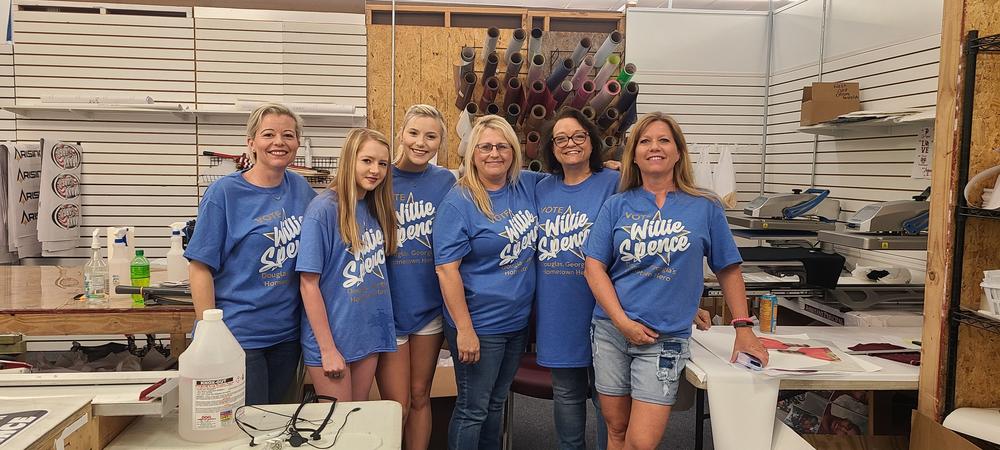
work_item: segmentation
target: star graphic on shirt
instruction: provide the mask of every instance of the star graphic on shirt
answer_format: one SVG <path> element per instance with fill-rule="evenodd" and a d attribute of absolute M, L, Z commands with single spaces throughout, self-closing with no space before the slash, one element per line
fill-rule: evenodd
<path fill-rule="evenodd" d="M 273 227 L 271 232 L 268 232 L 262 234 L 274 242 L 275 242 L 275 235 Z M 282 207 L 280 216 L 278 219 L 278 223 L 286 217 L 286 215 L 284 210 Z"/>
<path fill-rule="evenodd" d="M 428 237 L 429 236 L 419 236 L 412 239 L 423 245 L 428 249 L 432 249 L 432 245 Z M 410 192 L 405 203 L 409 204 L 414 203 L 413 194 L 414 193 Z M 402 225 L 404 224 L 399 224 Z"/>
<path fill-rule="evenodd" d="M 556 238 L 555 233 L 548 230 L 556 225 L 553 222 L 547 221 L 543 223 L 539 221 L 539 227 L 547 237 Z M 578 247 L 567 251 L 585 261 L 585 257 L 582 251 L 582 247 Z M 578 229 L 570 230 L 574 233 L 585 231 L 590 229 L 593 223 L 588 220 L 584 225 L 584 226 Z M 563 216 L 571 216 L 573 213 L 572 206 L 567 206 L 566 211 L 555 218 L 557 220 Z M 546 255 L 553 258 L 557 255 L 553 254 L 550 254 L 543 249 L 542 252 Z"/>
<path fill-rule="evenodd" d="M 669 266 L 671 261 L 671 252 L 659 252 L 656 256 L 660 258 L 665 264 Z M 620 227 L 624 232 L 631 234 L 633 228 L 637 224 L 633 222 L 632 224 Z M 658 211 L 648 220 L 653 221 L 662 221 L 661 213 L 662 212 Z M 680 233 L 676 234 L 676 237 L 685 236 L 691 233 L 688 230 L 684 230 Z"/>

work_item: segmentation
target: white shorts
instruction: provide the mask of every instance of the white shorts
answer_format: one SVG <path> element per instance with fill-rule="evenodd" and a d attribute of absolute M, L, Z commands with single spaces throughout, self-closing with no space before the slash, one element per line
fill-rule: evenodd
<path fill-rule="evenodd" d="M 439 315 L 421 329 L 411 334 L 416 335 L 423 336 L 439 334 L 443 332 L 443 316 Z M 409 335 L 404 335 L 402 336 L 396 336 L 396 343 L 398 347 L 409 342 Z"/>

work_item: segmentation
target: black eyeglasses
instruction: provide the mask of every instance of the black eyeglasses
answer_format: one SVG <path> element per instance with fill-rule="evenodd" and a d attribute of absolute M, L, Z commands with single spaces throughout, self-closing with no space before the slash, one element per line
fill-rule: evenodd
<path fill-rule="evenodd" d="M 493 152 L 494 147 L 499 153 L 506 153 L 512 151 L 512 146 L 506 143 L 492 144 L 486 143 L 476 144 L 475 148 L 478 152 L 484 155 L 487 155 Z"/>
<path fill-rule="evenodd" d="M 570 141 L 578 145 L 583 145 L 587 141 L 589 137 L 589 133 L 585 131 L 581 131 L 576 133 L 571 136 L 560 135 L 553 138 L 552 141 L 556 146 L 561 147 L 567 147 Z"/>

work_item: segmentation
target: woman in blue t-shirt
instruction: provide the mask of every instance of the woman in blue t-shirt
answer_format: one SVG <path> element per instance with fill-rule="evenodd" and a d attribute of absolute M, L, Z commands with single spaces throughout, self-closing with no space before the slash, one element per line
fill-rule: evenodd
<path fill-rule="evenodd" d="M 250 114 L 246 129 L 248 152 L 254 165 L 249 169 L 231 174 L 211 184 L 206 191 L 199 207 L 197 226 L 184 255 L 190 260 L 189 278 L 197 319 L 207 309 L 218 308 L 224 311 L 224 321 L 246 352 L 246 405 L 281 403 L 283 396 L 292 384 L 300 356 L 299 335 L 300 298 L 298 277 L 294 273 L 302 217 L 315 192 L 302 177 L 285 169 L 294 161 L 302 133 L 302 122 L 298 115 L 279 104 L 263 104 Z"/>
<path fill-rule="evenodd" d="M 469 133 L 470 147 L 463 163 L 464 173 L 454 188 L 446 195 L 437 212 L 433 231 L 435 264 L 445 303 L 445 335 L 453 354 L 458 395 L 449 427 L 449 447 L 453 449 L 499 449 L 503 406 L 524 348 L 527 328 L 535 287 L 534 248 L 537 235 L 537 221 L 534 197 L 539 174 L 521 171 L 522 157 L 518 139 L 509 124 L 499 116 L 490 115 L 479 118 Z"/>
<path fill-rule="evenodd" d="M 605 201 L 584 247 L 586 279 L 597 301 L 591 332 L 597 389 L 608 430 L 610 448 L 656 448 L 665 430 L 684 366 L 689 356 L 688 341 L 703 287 L 703 258 L 716 274 L 737 327 L 733 353 L 746 352 L 767 363 L 767 352 L 748 326 L 745 289 L 740 268 L 741 258 L 717 197 L 694 186 L 690 155 L 678 123 L 664 113 L 651 113 L 638 120 L 625 146 L 620 192 Z"/>
<path fill-rule="evenodd" d="M 301 248 L 296 267 L 301 276 L 301 289 L 305 313 L 302 322 L 301 336 L 304 361 L 317 394 L 331 396 L 343 401 L 366 400 L 374 378 L 378 353 L 396 351 L 390 288 L 387 279 L 386 257 L 396 251 L 396 222 L 392 197 L 392 176 L 389 169 L 391 159 L 388 141 L 380 132 L 368 129 L 353 129 L 348 132 L 341 152 L 335 182 L 309 204 L 302 226 Z"/>
<path fill-rule="evenodd" d="M 392 168 L 398 247 L 396 253 L 388 258 L 389 281 L 392 295 L 397 351 L 380 355 L 376 377 L 382 399 L 398 401 L 402 405 L 405 448 L 413 450 L 426 449 L 429 444 L 432 422 L 430 403 L 430 389 L 443 339 L 442 296 L 435 272 L 431 234 L 436 211 L 445 195 L 455 185 L 455 177 L 450 171 L 430 163 L 445 142 L 445 125 L 441 114 L 433 105 L 412 105 L 406 112 L 398 135 L 397 160 Z"/>

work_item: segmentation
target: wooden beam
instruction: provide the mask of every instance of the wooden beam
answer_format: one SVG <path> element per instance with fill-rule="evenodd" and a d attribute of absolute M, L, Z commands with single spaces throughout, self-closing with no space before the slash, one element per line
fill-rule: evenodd
<path fill-rule="evenodd" d="M 920 369 L 918 397 L 918 409 L 920 413 L 939 421 L 943 406 L 944 364 L 946 357 L 948 323 L 947 314 L 950 299 L 952 262 L 955 252 L 953 247 L 954 235 L 953 219 L 956 195 L 956 176 L 958 145 L 959 144 L 957 122 L 959 95 L 959 62 L 961 58 L 962 25 L 964 4 L 959 1 L 945 2 L 943 14 L 933 157 L 930 208 L 922 345 L 922 363 Z"/>

